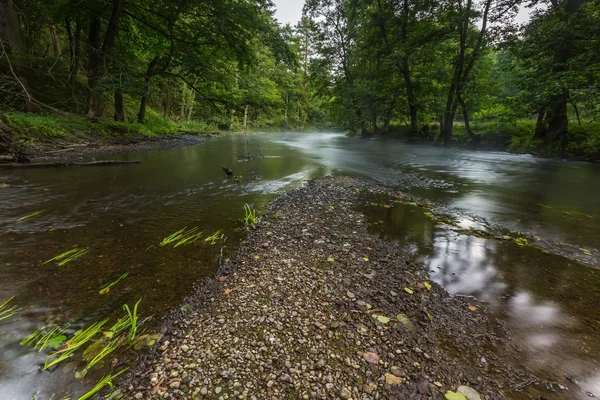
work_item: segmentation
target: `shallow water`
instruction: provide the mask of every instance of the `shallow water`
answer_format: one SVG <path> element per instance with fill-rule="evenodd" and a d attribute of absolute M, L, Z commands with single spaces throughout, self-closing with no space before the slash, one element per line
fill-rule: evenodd
<path fill-rule="evenodd" d="M 539 243 L 546 251 L 459 233 L 426 217 L 420 208 L 402 205 L 389 209 L 373 208 L 366 211 L 382 235 L 403 242 L 432 272 L 432 278 L 455 294 L 469 295 L 485 301 L 491 313 L 502 318 L 514 333 L 514 343 L 526 352 L 530 367 L 570 387 L 569 395 L 578 396 L 580 388 L 600 396 L 600 310 L 600 275 L 597 270 L 600 239 L 600 166 L 496 153 L 473 152 L 407 145 L 398 142 L 351 139 L 338 134 L 268 134 L 248 137 L 232 135 L 183 149 L 105 157 L 142 160 L 142 164 L 105 167 L 0 171 L 0 181 L 13 182 L 10 187 L 0 189 L 0 301 L 15 295 L 13 303 L 22 309 L 13 317 L 0 322 L 0 399 L 49 398 L 53 393 L 79 395 L 92 386 L 98 378 L 94 373 L 82 380 L 74 379 L 72 371 L 40 371 L 45 356 L 19 345 L 19 341 L 51 318 L 79 326 L 120 312 L 121 306 L 142 299 L 140 314 L 158 319 L 190 293 L 195 279 L 215 273 L 222 244 L 211 246 L 201 241 L 185 248 L 158 247 L 162 239 L 181 228 L 197 226 L 209 234 L 221 228 L 227 237 L 224 258 L 233 251 L 240 240 L 244 202 L 261 212 L 283 190 L 299 186 L 305 180 L 329 174 L 353 174 L 382 181 L 434 202 L 446 204 L 475 225 L 481 221 L 544 239 Z M 61 267 L 45 261 L 77 245 L 90 251 L 84 256 Z M 102 297 L 98 291 L 127 271 L 130 275 Z M 229 166 L 242 178 L 240 183 L 225 179 L 221 166 Z M 19 218 L 41 209 L 44 213 L 17 223 Z M 247 160 L 243 156 L 257 157 L 262 154 L 267 157 Z M 565 375 L 579 382 L 573 385 Z"/>

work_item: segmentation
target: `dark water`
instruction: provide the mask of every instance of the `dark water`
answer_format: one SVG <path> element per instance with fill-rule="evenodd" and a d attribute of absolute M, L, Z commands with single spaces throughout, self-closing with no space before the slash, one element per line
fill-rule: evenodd
<path fill-rule="evenodd" d="M 158 319 L 190 293 L 194 280 L 216 271 L 221 244 L 211 246 L 203 242 L 175 249 L 157 246 L 162 239 L 180 228 L 197 226 L 209 234 L 221 228 L 227 236 L 225 258 L 240 241 L 244 202 L 261 211 L 281 191 L 298 186 L 305 180 L 324 175 L 341 173 L 364 176 L 395 185 L 409 192 L 458 210 L 466 227 L 483 222 L 540 237 L 545 251 L 459 233 L 426 217 L 421 208 L 402 205 L 389 209 L 374 207 L 365 210 L 372 221 L 384 221 L 375 229 L 389 239 L 403 242 L 432 272 L 432 278 L 453 293 L 474 296 L 487 303 L 491 313 L 504 319 L 514 335 L 514 344 L 521 347 L 531 368 L 569 387 L 568 395 L 577 399 L 582 390 L 600 396 L 600 275 L 597 269 L 600 238 L 600 166 L 589 164 L 536 159 L 531 157 L 411 146 L 395 142 L 354 140 L 335 134 L 266 134 L 250 137 L 248 150 L 243 136 L 227 136 L 184 149 L 125 155 L 119 158 L 141 160 L 143 164 L 92 168 L 0 171 L 0 181 L 16 182 L 9 187 L 0 188 L 0 303 L 9 296 L 21 310 L 11 318 L 0 322 L 0 399 L 28 399 L 37 392 L 39 400 L 70 393 L 74 397 L 88 390 L 99 377 L 93 374 L 80 381 L 73 378 L 73 371 L 40 371 L 45 355 L 19 345 L 20 340 L 50 319 L 82 325 L 119 312 L 122 306 L 142 299 L 140 314 Z M 85 256 L 61 267 L 43 262 L 75 246 L 90 250 Z M 103 297 L 98 291 L 127 271 L 128 276 Z M 235 175 L 242 175 L 241 184 L 225 178 L 220 166 L 232 166 Z M 44 213 L 17 223 L 18 218 L 41 209 Z M 263 153 L 266 158 L 237 162 L 249 152 L 253 157 Z"/>

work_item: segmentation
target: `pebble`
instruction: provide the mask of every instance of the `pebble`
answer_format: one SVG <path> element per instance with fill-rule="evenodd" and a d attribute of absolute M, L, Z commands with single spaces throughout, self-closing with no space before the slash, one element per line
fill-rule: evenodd
<path fill-rule="evenodd" d="M 466 386 L 459 386 L 456 392 L 461 394 L 468 400 L 482 400 L 482 398 L 480 394 L 474 389 L 470 387 Z"/>
<path fill-rule="evenodd" d="M 350 399 L 351 395 L 351 393 L 346 387 L 342 387 L 342 388 L 340 391 L 340 398 L 345 399 Z"/>

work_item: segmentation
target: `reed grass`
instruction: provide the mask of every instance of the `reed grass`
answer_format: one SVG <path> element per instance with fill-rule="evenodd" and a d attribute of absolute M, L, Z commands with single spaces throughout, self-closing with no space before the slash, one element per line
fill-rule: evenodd
<path fill-rule="evenodd" d="M 244 205 L 244 209 L 245 213 L 243 221 L 245 225 L 246 226 L 250 225 L 254 225 L 259 222 L 257 221 L 259 220 L 257 216 L 256 211 L 251 208 L 246 202 Z"/>
<path fill-rule="evenodd" d="M 63 346 L 58 350 L 48 355 L 45 362 L 44 367 L 45 370 L 69 358 L 80 348 L 92 339 L 96 334 L 100 332 L 102 327 L 109 319 L 105 319 L 94 323 L 85 329 L 76 332 L 71 339 L 67 340 Z"/>
<path fill-rule="evenodd" d="M 199 228 L 197 226 L 188 230 L 187 227 L 185 227 L 166 237 L 159 245 L 162 247 L 172 244 L 174 248 L 187 245 L 194 243 L 202 237 L 204 231 L 199 231 Z"/>
<path fill-rule="evenodd" d="M 36 216 L 41 214 L 45 211 L 41 210 L 39 210 L 27 215 L 22 217 L 17 220 L 17 222 L 20 222 Z"/>
<path fill-rule="evenodd" d="M 62 266 L 76 259 L 81 257 L 87 253 L 89 253 L 87 249 L 75 248 L 64 252 L 48 260 L 43 263 L 44 265 L 54 261 L 59 261 L 58 266 Z"/>
<path fill-rule="evenodd" d="M 108 285 L 99 291 L 99 294 L 102 295 L 109 293 L 110 289 L 128 276 L 128 273 L 123 273 L 119 278 L 112 282 Z"/>
<path fill-rule="evenodd" d="M 222 231 L 220 230 L 217 231 L 211 235 L 205 238 L 204 241 L 209 244 L 212 245 L 216 244 L 218 241 L 224 238 L 224 234 L 220 232 Z"/>
<path fill-rule="evenodd" d="M 11 317 L 17 313 L 17 312 L 21 309 L 16 306 L 8 307 L 9 303 L 14 299 L 14 296 L 13 296 L 4 301 L 0 306 L 0 321 L 7 319 Z"/>
<path fill-rule="evenodd" d="M 110 374 L 102 377 L 91 390 L 86 393 L 77 399 L 80 400 L 86 400 L 91 398 L 98 392 L 106 386 L 109 386 L 111 389 L 114 388 L 113 380 L 117 377 L 122 374 L 130 368 L 125 368 L 114 375 Z"/>

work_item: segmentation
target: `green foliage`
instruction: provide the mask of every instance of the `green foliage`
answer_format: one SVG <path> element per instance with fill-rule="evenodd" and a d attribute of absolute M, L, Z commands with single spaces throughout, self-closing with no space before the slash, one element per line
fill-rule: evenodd
<path fill-rule="evenodd" d="M 113 380 L 117 377 L 122 374 L 130 368 L 126 368 L 113 375 L 109 374 L 101 378 L 92 389 L 83 395 L 78 398 L 78 400 L 87 400 L 91 398 L 102 389 L 106 386 L 108 386 L 112 389 L 114 387 Z"/>
<path fill-rule="evenodd" d="M 16 312 L 20 310 L 17 306 L 13 306 L 9 308 L 8 305 L 14 298 L 15 297 L 10 297 L 2 303 L 0 303 L 0 321 L 7 319 L 13 316 Z"/>
<path fill-rule="evenodd" d="M 244 210 L 245 214 L 243 220 L 245 226 L 254 225 L 258 223 L 259 218 L 258 218 L 255 210 L 253 210 L 247 203 L 245 204 L 244 205 Z"/>
<path fill-rule="evenodd" d="M 54 261 L 59 261 L 58 266 L 62 266 L 74 260 L 79 258 L 88 253 L 88 250 L 86 249 L 73 248 L 62 253 L 44 262 L 43 264 L 47 264 Z"/>

